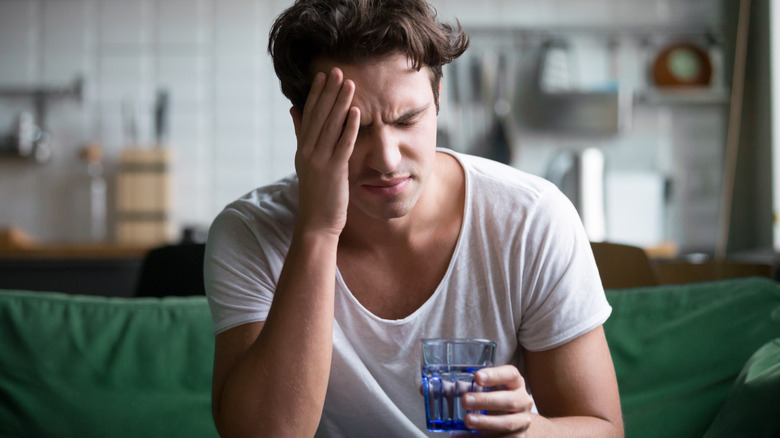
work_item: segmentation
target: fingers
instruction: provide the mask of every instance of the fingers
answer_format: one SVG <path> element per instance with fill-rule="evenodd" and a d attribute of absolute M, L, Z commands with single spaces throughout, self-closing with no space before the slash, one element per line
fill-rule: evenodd
<path fill-rule="evenodd" d="M 466 415 L 464 422 L 468 429 L 493 432 L 503 434 L 525 432 L 531 425 L 531 408 L 533 403 L 529 395 L 523 389 L 513 391 L 497 391 L 486 393 L 469 393 L 462 398 L 463 407 L 471 412 Z M 478 412 L 488 411 L 487 415 Z"/>
<path fill-rule="evenodd" d="M 486 368 L 476 371 L 475 379 L 476 383 L 483 387 L 491 387 L 502 386 L 512 390 L 525 388 L 525 383 L 523 378 L 519 371 L 515 366 L 509 365 Z"/>
<path fill-rule="evenodd" d="M 315 77 L 301 117 L 299 130 L 299 150 L 305 154 L 320 153 L 329 155 L 339 148 L 337 143 L 342 137 L 347 120 L 355 90 L 354 82 L 344 79 L 343 72 L 335 67 L 327 76 L 323 73 L 318 73 Z"/>
<path fill-rule="evenodd" d="M 342 136 L 354 93 L 355 86 L 352 81 L 347 80 L 342 82 L 336 91 L 335 102 L 330 104 L 330 96 L 324 96 L 320 99 L 325 100 L 324 105 L 331 105 L 330 109 L 321 131 L 319 140 L 316 145 L 318 152 L 328 155 L 332 153 L 337 145 L 337 142 Z M 326 92 L 330 86 L 329 83 Z"/>
<path fill-rule="evenodd" d="M 348 112 L 346 124 L 344 126 L 342 133 L 335 150 L 334 149 L 333 157 L 338 161 L 344 161 L 348 160 L 352 153 L 357 139 L 360 123 L 360 110 L 356 107 L 351 107 Z"/>
<path fill-rule="evenodd" d="M 531 414 L 528 412 L 517 413 L 498 416 L 469 413 L 464 422 L 467 428 L 487 432 L 493 432 L 497 434 L 512 434 L 513 437 L 518 436 L 525 436 L 516 434 L 525 432 L 529 429 L 531 422 Z"/>
<path fill-rule="evenodd" d="M 304 106 L 304 114 L 310 115 L 315 107 L 320 96 L 326 84 L 327 79 L 327 75 L 323 72 L 318 72 L 313 79 L 311 87 Z"/>
<path fill-rule="evenodd" d="M 476 373 L 475 380 L 478 385 L 491 388 L 490 392 L 474 392 L 466 394 L 462 397 L 462 406 L 467 410 L 472 412 L 467 415 L 465 421 L 467 428 L 499 433 L 524 432 L 530 426 L 533 401 L 527 392 L 524 379 L 516 367 L 509 365 L 482 369 Z M 476 413 L 487 411 L 488 415 Z"/>
<path fill-rule="evenodd" d="M 511 413 L 516 412 L 525 412 L 530 411 L 533 402 L 529 395 L 523 390 L 505 391 L 475 392 L 466 394 L 462 398 L 462 406 L 469 411 L 484 411 L 500 413 L 505 412 Z"/>

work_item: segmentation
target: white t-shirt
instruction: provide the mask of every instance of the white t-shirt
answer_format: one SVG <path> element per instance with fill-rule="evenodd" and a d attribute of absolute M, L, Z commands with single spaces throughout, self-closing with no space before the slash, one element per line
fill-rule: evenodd
<path fill-rule="evenodd" d="M 382 320 L 363 307 L 354 297 L 336 271 L 335 315 L 331 372 L 322 419 L 317 436 L 346 437 L 356 436 L 389 437 L 442 436 L 426 432 L 423 401 L 420 393 L 420 339 L 430 337 L 477 337 L 497 341 L 496 364 L 514 364 L 523 372 L 523 350 L 539 351 L 559 346 L 603 324 L 610 312 L 587 237 L 574 206 L 554 185 L 545 180 L 486 159 L 440 150 L 455 155 L 466 174 L 466 199 L 462 229 L 446 274 L 432 296 L 412 314 L 400 320 Z M 293 176 L 253 191 L 226 207 L 211 227 L 206 253 L 205 274 L 206 289 L 216 333 L 244 323 L 266 319 L 291 237 L 297 211 L 297 178 Z"/>

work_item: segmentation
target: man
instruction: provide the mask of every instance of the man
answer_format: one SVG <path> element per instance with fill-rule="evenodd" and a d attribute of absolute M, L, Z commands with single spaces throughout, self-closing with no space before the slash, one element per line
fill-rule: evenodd
<path fill-rule="evenodd" d="M 293 102 L 291 114 L 297 139 L 296 175 L 256 190 L 228 206 L 215 221 L 210 231 L 205 268 L 207 291 L 217 333 L 212 401 L 216 425 L 222 436 L 311 436 L 402 437 L 427 436 L 420 387 L 419 339 L 426 337 L 476 337 L 497 340 L 496 367 L 479 371 L 476 382 L 492 390 L 463 399 L 465 408 L 490 414 L 468 414 L 466 425 L 488 436 L 622 436 L 622 422 L 614 370 L 601 326 L 610 313 L 587 240 L 574 208 L 550 183 L 503 165 L 435 148 L 441 67 L 463 53 L 469 42 L 460 30 L 438 23 L 425 0 L 299 0 L 275 21 L 269 46 L 283 91 Z"/>

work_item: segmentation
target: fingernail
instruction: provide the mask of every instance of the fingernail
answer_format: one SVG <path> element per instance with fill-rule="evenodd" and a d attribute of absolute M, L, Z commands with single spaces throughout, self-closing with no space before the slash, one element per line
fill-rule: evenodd
<path fill-rule="evenodd" d="M 474 397 L 471 395 L 465 395 L 462 400 L 464 404 L 470 405 L 470 404 L 474 403 Z"/>

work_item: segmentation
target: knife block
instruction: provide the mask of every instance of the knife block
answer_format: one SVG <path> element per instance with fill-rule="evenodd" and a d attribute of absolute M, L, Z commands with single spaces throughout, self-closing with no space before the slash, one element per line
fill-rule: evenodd
<path fill-rule="evenodd" d="M 171 217 L 171 181 L 170 170 L 171 158 L 170 149 L 162 147 L 147 148 L 135 147 L 127 147 L 120 153 L 116 189 L 116 238 L 119 243 L 154 246 L 172 242 L 175 232 Z"/>

